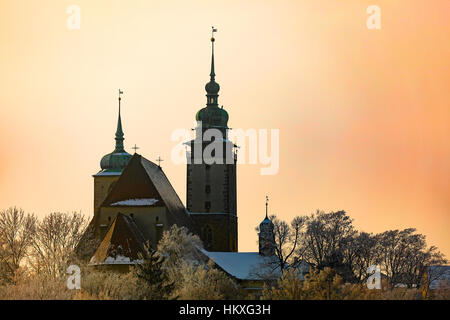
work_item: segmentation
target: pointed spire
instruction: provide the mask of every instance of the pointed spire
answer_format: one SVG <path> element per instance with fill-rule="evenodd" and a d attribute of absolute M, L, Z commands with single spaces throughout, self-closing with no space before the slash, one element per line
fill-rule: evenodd
<path fill-rule="evenodd" d="M 268 219 L 268 205 L 269 199 L 267 195 L 266 196 L 266 214 L 265 218 Z"/>
<path fill-rule="evenodd" d="M 215 79 L 215 75 L 214 58 L 214 44 L 215 40 L 214 36 L 214 32 L 217 32 L 217 28 L 216 30 L 213 26 L 212 28 L 212 38 L 211 36 L 212 50 L 211 66 L 211 70 L 210 75 L 211 81 L 214 81 Z"/>
<path fill-rule="evenodd" d="M 124 134 L 122 130 L 121 115 L 121 96 L 124 92 L 119 89 L 119 98 L 118 96 L 119 108 L 118 121 L 117 128 L 115 136 L 116 144 L 114 152 L 115 153 L 125 152 L 123 143 L 124 139 Z"/>

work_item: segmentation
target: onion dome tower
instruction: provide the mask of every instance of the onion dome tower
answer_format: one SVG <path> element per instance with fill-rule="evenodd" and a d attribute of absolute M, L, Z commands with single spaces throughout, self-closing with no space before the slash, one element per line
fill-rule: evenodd
<path fill-rule="evenodd" d="M 101 160 L 100 165 L 102 170 L 97 174 L 104 174 L 119 175 L 126 166 L 128 162 L 132 155 L 128 153 L 124 150 L 124 143 L 123 145 L 124 138 L 124 134 L 122 130 L 121 115 L 121 95 L 123 92 L 119 90 L 119 99 L 118 97 L 119 105 L 119 110 L 117 128 L 115 135 L 115 147 L 114 151 L 104 156 Z"/>
<path fill-rule="evenodd" d="M 228 127 L 228 121 L 229 117 L 227 111 L 222 108 L 224 107 L 219 108 L 218 103 L 218 93 L 220 90 L 220 86 L 215 80 L 214 50 L 214 44 L 215 42 L 214 33 L 217 30 L 213 28 L 213 33 L 211 39 L 212 46 L 211 47 L 212 52 L 211 59 L 211 63 L 210 80 L 205 86 L 207 100 L 206 107 L 198 111 L 196 115 L 196 121 L 202 121 L 202 125 L 204 129 L 212 128 L 216 128 L 220 130 L 224 134 L 226 134 Z"/>
<path fill-rule="evenodd" d="M 220 86 L 215 79 L 215 42 L 214 33 L 218 31 L 212 26 L 210 80 L 205 86 L 207 105 L 196 113 L 197 126 L 195 130 L 195 139 L 184 144 L 190 148 L 187 152 L 187 174 L 186 207 L 200 231 L 200 237 L 204 244 L 206 250 L 224 252 L 238 252 L 238 247 L 236 171 L 237 157 L 234 143 L 228 140 L 228 123 L 229 117 L 227 111 L 218 105 Z"/>
<path fill-rule="evenodd" d="M 96 217 L 97 212 L 101 204 L 119 178 L 123 170 L 127 165 L 132 156 L 132 155 L 125 151 L 123 142 L 124 140 L 124 134 L 122 129 L 121 114 L 121 95 L 123 93 L 119 88 L 119 96 L 118 100 L 119 104 L 119 110 L 116 134 L 115 135 L 115 147 L 114 151 L 102 157 L 100 163 L 101 169 L 98 173 L 94 175 L 94 217 Z"/>

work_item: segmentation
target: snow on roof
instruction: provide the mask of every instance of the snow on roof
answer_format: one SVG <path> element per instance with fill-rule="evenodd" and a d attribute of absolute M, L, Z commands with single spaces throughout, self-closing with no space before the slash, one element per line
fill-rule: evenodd
<path fill-rule="evenodd" d="M 116 257 L 108 256 L 103 262 L 97 263 L 91 258 L 91 263 L 94 265 L 124 265 L 137 264 L 141 264 L 143 261 L 139 259 L 133 260 L 128 257 L 121 255 L 117 255 Z"/>
<path fill-rule="evenodd" d="M 227 273 L 236 278 L 242 280 L 252 280 L 273 279 L 278 278 L 281 274 L 280 268 L 277 266 L 275 257 L 266 257 L 262 256 L 257 252 L 209 252 L 205 250 L 201 251 L 212 260 Z"/>
<path fill-rule="evenodd" d="M 187 212 L 191 215 L 208 215 L 212 214 L 221 215 L 229 215 L 229 213 L 219 212 Z"/>
<path fill-rule="evenodd" d="M 152 198 L 143 198 L 141 199 L 130 199 L 117 202 L 111 204 L 111 206 L 151 206 L 155 204 L 159 200 Z"/>
<path fill-rule="evenodd" d="M 94 175 L 95 176 L 120 176 L 122 172 L 120 171 L 109 171 L 103 170 Z"/>
<path fill-rule="evenodd" d="M 127 264 L 142 263 L 142 260 L 138 259 L 136 260 L 132 260 L 128 257 L 122 256 L 123 255 L 119 255 L 115 257 L 108 256 L 103 263 L 104 264 Z"/>

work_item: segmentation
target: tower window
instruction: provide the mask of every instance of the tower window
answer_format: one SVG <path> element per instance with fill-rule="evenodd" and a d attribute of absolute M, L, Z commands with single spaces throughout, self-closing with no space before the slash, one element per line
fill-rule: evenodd
<path fill-rule="evenodd" d="M 159 223 L 156 223 L 155 227 L 156 235 L 156 240 L 158 244 L 161 239 L 163 234 L 163 224 Z"/>
<path fill-rule="evenodd" d="M 210 185 L 206 185 L 205 188 L 205 193 L 208 194 L 211 192 L 211 186 Z"/>
<path fill-rule="evenodd" d="M 211 249 L 212 245 L 212 230 L 210 226 L 208 225 L 207 225 L 203 228 L 202 232 L 202 236 L 205 246 L 207 249 Z"/>
<path fill-rule="evenodd" d="M 210 201 L 206 201 L 205 204 L 205 209 L 208 213 L 211 207 L 211 202 Z"/>

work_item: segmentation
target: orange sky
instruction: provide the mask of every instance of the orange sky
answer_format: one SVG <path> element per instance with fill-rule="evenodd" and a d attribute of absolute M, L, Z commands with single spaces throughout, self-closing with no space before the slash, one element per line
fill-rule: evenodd
<path fill-rule="evenodd" d="M 246 164 L 238 167 L 239 250 L 257 251 L 255 227 L 264 217 L 264 194 L 270 195 L 270 210 L 285 219 L 311 213 L 318 208 L 325 210 L 346 210 L 360 230 L 375 232 L 398 228 L 415 227 L 450 258 L 450 146 L 449 142 L 450 4 L 448 0 L 418 1 L 370 0 L 300 1 L 249 1 L 45 0 L 1 0 L 0 5 L 0 118 L 0 210 L 15 205 L 42 216 L 50 212 L 80 210 L 91 217 L 93 202 L 93 174 L 98 171 L 100 158 L 113 150 L 117 111 L 117 88 L 124 89 L 122 118 L 127 152 L 136 143 L 140 148 L 139 152 L 149 159 L 164 158 L 163 167 L 181 198 L 185 202 L 185 166 L 169 162 L 174 143 L 169 139 L 175 128 L 193 128 L 195 113 L 206 104 L 204 86 L 208 80 L 210 57 L 210 25 L 216 26 L 216 80 L 221 86 L 219 101 L 230 113 L 230 128 L 280 129 L 280 171 L 274 176 L 260 176 L 261 165 Z M 66 8 L 73 3 L 81 7 L 81 30 L 68 30 Z M 373 3 L 381 8 L 381 30 L 368 30 L 366 8 Z"/>

